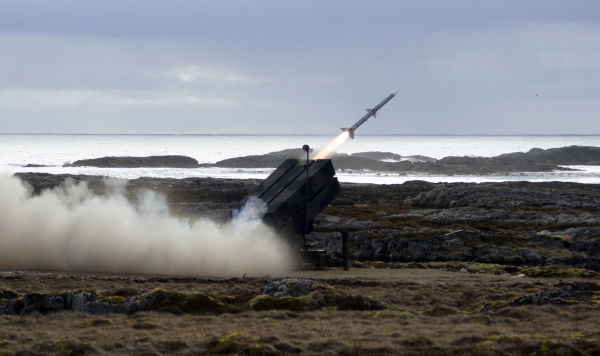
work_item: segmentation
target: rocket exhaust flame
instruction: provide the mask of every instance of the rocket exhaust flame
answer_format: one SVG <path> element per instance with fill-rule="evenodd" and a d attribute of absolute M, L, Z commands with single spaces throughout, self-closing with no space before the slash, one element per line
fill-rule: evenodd
<path fill-rule="evenodd" d="M 335 152 L 338 147 L 347 140 L 350 134 L 348 131 L 345 131 L 341 133 L 334 139 L 322 150 L 313 158 L 314 160 L 321 159 L 325 159 Z"/>

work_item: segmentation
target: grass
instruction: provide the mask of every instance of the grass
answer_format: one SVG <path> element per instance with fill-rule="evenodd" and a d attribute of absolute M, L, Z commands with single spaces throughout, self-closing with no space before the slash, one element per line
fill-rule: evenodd
<path fill-rule="evenodd" d="M 83 343 L 74 341 L 67 339 L 60 339 L 55 341 L 52 345 L 52 351 L 62 356 L 75 356 L 84 355 L 92 352 L 95 350 L 87 343 Z"/>
<path fill-rule="evenodd" d="M 304 296 L 295 297 L 287 296 L 275 298 L 267 295 L 259 294 L 250 299 L 246 296 L 241 298 L 227 295 L 221 296 L 209 296 L 198 293 L 189 293 L 177 291 L 167 291 L 160 289 L 156 289 L 144 297 L 149 301 L 143 310 L 198 314 L 209 314 L 238 313 L 246 311 L 286 310 L 295 311 L 309 311 L 324 308 L 339 310 L 378 310 L 387 308 L 386 304 L 369 297 L 357 295 L 350 295 L 330 290 L 319 290 Z"/>
<path fill-rule="evenodd" d="M 86 313 L 60 312 L 44 314 L 35 313 L 22 316 L 0 315 L 0 353 L 71 354 L 237 354 L 431 354 L 546 354 L 552 349 L 591 354 L 600 352 L 600 332 L 597 327 L 600 310 L 594 304 L 508 306 L 493 312 L 479 313 L 482 306 L 495 300 L 512 300 L 521 296 L 558 288 L 581 278 L 518 278 L 501 274 L 451 272 L 439 264 L 436 268 L 365 269 L 306 271 L 289 275 L 313 278 L 330 287 L 302 297 L 273 298 L 255 293 L 273 279 L 197 279 L 136 276 L 133 283 L 131 276 L 69 274 L 67 289 L 80 290 L 91 283 L 104 292 L 98 294 L 108 299 L 120 289 L 134 287 L 140 293 L 150 293 L 154 299 L 151 305 L 156 309 L 127 314 L 91 315 Z M 26 272 L 23 280 L 1 281 L 6 289 L 34 291 L 50 275 Z"/>
<path fill-rule="evenodd" d="M 468 273 L 481 273 L 499 275 L 507 274 L 517 276 L 521 275 L 534 278 L 548 278 L 552 277 L 573 278 L 581 278 L 596 279 L 600 278 L 600 273 L 595 271 L 582 268 L 575 268 L 563 265 L 541 266 L 525 266 L 505 265 L 489 263 L 465 262 L 408 262 L 404 263 L 400 262 L 364 261 L 352 261 L 351 267 L 362 268 L 389 269 L 412 269 L 416 268 L 425 269 L 436 269 L 455 272 L 462 271 Z"/>

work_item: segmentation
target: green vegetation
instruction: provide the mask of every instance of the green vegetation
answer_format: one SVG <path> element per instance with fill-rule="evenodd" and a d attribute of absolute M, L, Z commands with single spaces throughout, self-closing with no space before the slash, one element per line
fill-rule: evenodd
<path fill-rule="evenodd" d="M 304 296 L 297 297 L 285 296 L 276 298 L 261 294 L 255 295 L 251 298 L 246 297 L 220 296 L 213 297 L 197 293 L 191 293 L 167 291 L 160 289 L 156 289 L 149 294 L 145 296 L 145 310 L 199 314 L 209 314 L 234 313 L 252 310 L 256 311 L 275 310 L 307 311 L 325 308 L 339 310 L 377 310 L 388 309 L 387 305 L 369 297 L 349 295 L 329 290 L 316 291 Z"/>
<path fill-rule="evenodd" d="M 545 356 L 561 356 L 578 355 L 582 354 L 581 352 L 569 345 L 552 341 L 545 341 L 540 344 L 538 348 L 535 352 L 536 355 Z"/>
<path fill-rule="evenodd" d="M 8 288 L 6 288 L 0 287 L 0 299 L 10 299 L 17 298 L 19 297 L 19 293 L 15 292 L 15 291 Z"/>
<path fill-rule="evenodd" d="M 129 298 L 121 296 L 109 295 L 101 295 L 97 297 L 97 301 L 101 301 L 109 303 L 118 304 L 128 302 Z"/>
<path fill-rule="evenodd" d="M 503 344 L 518 343 L 522 342 L 523 337 L 515 334 L 509 334 L 505 335 L 490 336 L 485 342 L 486 343 L 496 343 Z"/>
<path fill-rule="evenodd" d="M 81 343 L 73 341 L 66 339 L 60 339 L 55 341 L 52 345 L 52 349 L 54 352 L 63 356 L 73 356 L 84 355 L 95 350 L 87 343 Z"/>
<path fill-rule="evenodd" d="M 317 302 L 317 301 L 307 296 L 297 297 L 289 297 L 287 296 L 276 298 L 266 295 L 258 295 L 248 302 L 248 306 L 250 309 L 258 311 L 269 310 L 281 310 L 304 311 L 315 310 L 321 308 Z"/>
<path fill-rule="evenodd" d="M 191 293 L 172 291 L 168 291 L 158 288 L 146 296 L 146 310 L 164 311 L 173 312 L 179 311 L 184 313 L 207 314 L 218 314 L 226 311 L 230 311 L 223 302 L 217 300 L 209 296 L 198 293 Z"/>

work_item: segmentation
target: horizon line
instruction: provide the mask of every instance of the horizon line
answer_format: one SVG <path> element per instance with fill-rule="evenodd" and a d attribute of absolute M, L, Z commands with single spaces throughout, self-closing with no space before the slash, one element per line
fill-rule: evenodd
<path fill-rule="evenodd" d="M 331 136 L 331 134 L 299 133 L 280 133 L 276 134 L 262 133 L 69 133 L 51 132 L 43 133 L 13 132 L 0 132 L 0 135 L 13 135 L 17 136 L 34 135 L 43 136 L 41 135 L 56 136 Z M 513 134 L 495 134 L 483 133 L 475 134 L 463 133 L 465 134 L 425 133 L 421 134 L 415 133 L 377 133 L 373 134 L 361 134 L 360 136 L 372 137 L 377 136 L 403 136 L 407 137 L 414 136 L 446 136 L 450 137 L 473 136 L 539 136 L 600 136 L 600 133 L 553 133 L 543 134 L 535 133 Z"/>

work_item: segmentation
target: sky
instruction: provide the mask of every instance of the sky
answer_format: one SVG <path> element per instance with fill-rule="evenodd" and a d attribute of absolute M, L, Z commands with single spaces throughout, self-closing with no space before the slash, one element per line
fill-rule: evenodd
<path fill-rule="evenodd" d="M 600 134 L 600 0 L 452 0 L 385 0 L 363 1 L 266 0 L 240 1 L 147 0 L 91 1 L 68 0 L 0 0 L 0 132 L 4 133 L 175 134 L 337 134 L 340 127 L 348 127 L 395 88 L 399 94 L 357 132 L 365 134 Z"/>

